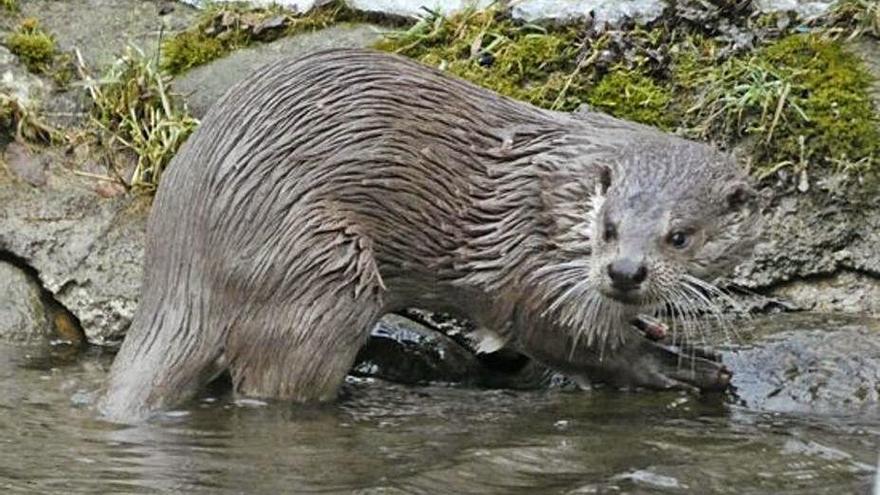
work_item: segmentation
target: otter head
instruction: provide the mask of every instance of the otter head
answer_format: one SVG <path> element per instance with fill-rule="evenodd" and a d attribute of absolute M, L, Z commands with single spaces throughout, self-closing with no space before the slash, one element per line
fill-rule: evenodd
<path fill-rule="evenodd" d="M 745 257 L 757 239 L 759 215 L 756 196 L 745 174 L 737 167 L 732 158 L 705 145 L 677 139 L 643 143 L 629 149 L 603 177 L 599 200 L 594 202 L 593 223 L 593 260 L 591 277 L 597 289 L 603 296 L 639 311 L 663 305 L 675 305 L 679 299 L 692 300 L 716 289 L 711 280 L 726 274 Z"/>

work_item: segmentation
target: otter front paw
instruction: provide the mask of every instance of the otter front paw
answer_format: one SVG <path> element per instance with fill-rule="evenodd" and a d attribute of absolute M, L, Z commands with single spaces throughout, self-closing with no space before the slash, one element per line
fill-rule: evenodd
<path fill-rule="evenodd" d="M 681 349 L 661 343 L 651 342 L 644 339 L 635 339 L 609 356 L 604 356 L 597 372 L 598 377 L 603 381 L 619 387 L 639 387 L 664 390 L 711 391 L 723 391 L 730 386 L 732 374 L 720 361 L 720 357 L 716 354 L 696 348 Z"/>

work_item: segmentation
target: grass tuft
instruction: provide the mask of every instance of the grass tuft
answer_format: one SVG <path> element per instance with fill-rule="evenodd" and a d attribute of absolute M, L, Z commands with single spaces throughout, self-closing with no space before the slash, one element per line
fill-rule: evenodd
<path fill-rule="evenodd" d="M 31 142 L 48 143 L 60 141 L 62 136 L 61 132 L 45 122 L 40 118 L 37 111 L 7 93 L 0 93 L 0 130 L 10 134 L 17 140 L 21 142 Z"/>
<path fill-rule="evenodd" d="M 108 149 L 122 148 L 134 154 L 137 160 L 136 167 L 130 181 L 132 187 L 148 191 L 155 190 L 165 168 L 180 146 L 198 125 L 198 121 L 188 114 L 187 110 L 176 103 L 168 90 L 170 77 L 159 70 L 154 59 L 145 57 L 138 49 L 129 48 L 101 80 L 95 81 L 86 77 L 88 88 L 93 101 L 92 122 L 100 132 L 104 146 Z"/>

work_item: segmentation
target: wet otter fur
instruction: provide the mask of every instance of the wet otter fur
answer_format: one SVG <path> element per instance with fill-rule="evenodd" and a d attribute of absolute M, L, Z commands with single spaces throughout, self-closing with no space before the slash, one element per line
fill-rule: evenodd
<path fill-rule="evenodd" d="M 679 356 L 639 335 L 629 324 L 637 314 L 672 305 L 684 317 L 693 308 L 677 301 L 705 298 L 709 280 L 733 267 L 755 239 L 755 209 L 747 179 L 729 157 L 705 145 L 680 139 L 647 127 L 587 111 L 575 115 L 544 110 L 496 94 L 401 57 L 365 50 L 332 50 L 269 65 L 230 90 L 209 113 L 172 162 L 161 183 L 149 221 L 142 298 L 127 338 L 114 362 L 101 409 L 110 420 L 133 421 L 182 402 L 219 373 L 229 369 L 236 394 L 306 402 L 332 400 L 371 328 L 383 314 L 412 306 L 467 316 L 493 335 L 494 344 L 512 346 L 554 368 L 619 384 L 663 388 L 724 388 L 727 378 L 721 365 L 698 356 Z"/>

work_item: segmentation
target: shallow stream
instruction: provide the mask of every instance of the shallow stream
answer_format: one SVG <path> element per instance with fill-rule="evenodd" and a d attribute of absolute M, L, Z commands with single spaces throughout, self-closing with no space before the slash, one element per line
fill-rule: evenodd
<path fill-rule="evenodd" d="M 45 349 L 0 345 L 0 490 L 4 493 L 311 493 L 635 493 L 826 494 L 869 493 L 880 444 L 880 416 L 876 407 L 825 414 L 757 410 L 720 397 L 702 398 L 671 393 L 626 393 L 600 389 L 578 392 L 554 390 L 534 391 L 480 390 L 443 386 L 409 387 L 376 380 L 350 379 L 339 403 L 318 407 L 301 407 L 209 396 L 142 426 L 115 426 L 96 419 L 90 404 L 106 373 L 111 356 L 93 349 L 75 359 L 45 356 Z"/>

